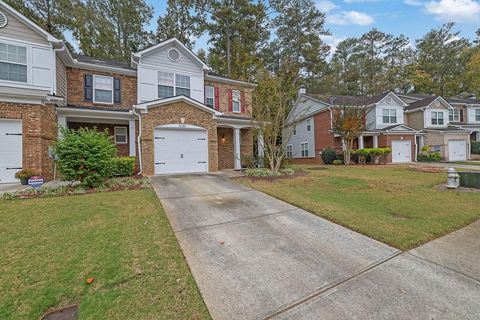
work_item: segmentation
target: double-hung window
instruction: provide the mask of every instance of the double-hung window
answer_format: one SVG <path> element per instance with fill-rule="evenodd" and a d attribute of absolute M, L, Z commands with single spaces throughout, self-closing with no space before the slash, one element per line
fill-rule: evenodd
<path fill-rule="evenodd" d="M 127 128 L 125 127 L 114 127 L 114 139 L 116 144 L 127 144 Z"/>
<path fill-rule="evenodd" d="M 397 122 L 397 114 L 396 109 L 383 109 L 383 123 L 386 124 L 396 124 Z"/>
<path fill-rule="evenodd" d="M 293 128 L 293 135 L 296 136 L 297 130 L 296 129 L 296 125 L 294 125 Z"/>
<path fill-rule="evenodd" d="M 205 89 L 205 103 L 208 107 L 213 108 L 214 108 L 215 102 L 215 95 L 214 91 L 215 91 L 214 87 L 210 86 L 206 86 Z"/>
<path fill-rule="evenodd" d="M 233 112 L 240 113 L 241 111 L 241 102 L 240 91 L 238 90 L 232 90 L 232 106 Z"/>
<path fill-rule="evenodd" d="M 113 104 L 113 77 L 100 76 L 94 75 L 93 79 L 94 91 L 94 102 L 99 103 L 104 103 Z"/>
<path fill-rule="evenodd" d="M 480 122 L 480 109 L 475 109 L 475 120 L 476 122 Z"/>
<path fill-rule="evenodd" d="M 449 112 L 449 121 L 452 122 L 460 122 L 460 110 L 458 109 L 450 109 Z"/>
<path fill-rule="evenodd" d="M 0 43 L 0 80 L 14 81 L 27 83 L 27 51 L 26 47 L 12 45 L 4 43 Z"/>
<path fill-rule="evenodd" d="M 431 124 L 434 125 L 444 125 L 444 113 L 441 111 L 432 111 L 431 114 Z"/>
<path fill-rule="evenodd" d="M 191 77 L 183 75 L 177 74 L 175 76 L 175 91 L 176 89 L 175 95 L 184 95 L 188 97 L 190 97 L 190 78 Z"/>
<path fill-rule="evenodd" d="M 292 145 L 287 145 L 286 150 L 286 157 L 288 158 L 292 158 L 293 156 L 293 150 Z"/>
<path fill-rule="evenodd" d="M 306 131 L 309 132 L 311 131 L 311 119 L 307 119 L 306 122 Z"/>
<path fill-rule="evenodd" d="M 301 143 L 301 156 L 304 157 L 308 157 L 309 155 L 309 146 L 308 142 L 303 142 L 305 143 Z"/>
<path fill-rule="evenodd" d="M 163 99 L 161 98 L 166 98 L 174 96 L 174 74 L 172 73 L 158 71 L 158 98 Z"/>

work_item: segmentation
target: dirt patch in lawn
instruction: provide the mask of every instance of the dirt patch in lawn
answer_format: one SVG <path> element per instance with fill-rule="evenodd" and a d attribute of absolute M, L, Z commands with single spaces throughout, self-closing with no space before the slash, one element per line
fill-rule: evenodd
<path fill-rule="evenodd" d="M 42 320 L 76 320 L 77 318 L 78 306 L 76 305 L 72 305 L 61 309 L 54 310 L 46 313 L 41 319 Z"/>
<path fill-rule="evenodd" d="M 480 193 L 480 189 L 472 188 L 468 188 L 460 187 L 456 189 L 451 189 L 447 188 L 445 184 L 440 184 L 442 185 L 437 185 L 433 187 L 434 190 L 448 192 L 452 192 L 471 193 Z"/>

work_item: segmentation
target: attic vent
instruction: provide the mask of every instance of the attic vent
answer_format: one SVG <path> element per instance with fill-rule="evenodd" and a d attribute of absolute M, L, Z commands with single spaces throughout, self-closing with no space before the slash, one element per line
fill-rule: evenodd
<path fill-rule="evenodd" d="M 0 10 L 0 28 L 2 28 L 6 26 L 7 24 L 7 19 L 6 15 L 2 12 Z"/>
<path fill-rule="evenodd" d="M 173 61 L 179 61 L 181 56 L 180 57 L 180 52 L 178 50 L 171 48 L 168 52 L 168 57 Z"/>

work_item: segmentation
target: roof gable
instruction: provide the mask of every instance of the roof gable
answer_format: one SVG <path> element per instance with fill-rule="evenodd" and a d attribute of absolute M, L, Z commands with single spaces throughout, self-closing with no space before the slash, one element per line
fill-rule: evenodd
<path fill-rule="evenodd" d="M 149 107 L 155 107 L 167 105 L 177 102 L 184 102 L 195 107 L 212 114 L 213 115 L 220 116 L 224 114 L 211 108 L 189 97 L 182 95 L 178 96 L 174 96 L 172 97 L 159 99 L 135 105 L 134 104 L 134 108 L 141 110 L 143 112 L 148 112 Z"/>
<path fill-rule="evenodd" d="M 302 94 L 297 99 L 294 105 L 290 111 L 287 117 L 287 122 L 295 122 L 300 120 L 328 107 L 330 105 L 325 102 L 310 96 Z"/>
<path fill-rule="evenodd" d="M 390 126 L 382 129 L 384 130 L 382 131 L 393 132 L 416 132 L 418 131 L 414 129 L 407 126 L 403 124 L 399 124 L 397 125 Z"/>
<path fill-rule="evenodd" d="M 195 63 L 197 64 L 205 70 L 210 70 L 210 67 L 204 63 L 201 59 L 176 38 L 173 38 L 166 40 L 155 45 L 133 54 L 133 58 L 141 58 L 142 56 L 146 56 L 155 52 L 160 52 L 162 49 L 169 48 L 172 46 L 179 50 L 181 54 L 185 55 Z"/>
<path fill-rule="evenodd" d="M 398 106 L 405 107 L 409 105 L 406 103 L 399 97 L 394 93 L 392 92 L 388 92 L 385 94 L 377 97 L 376 100 L 378 100 L 379 101 L 374 102 L 370 102 L 371 105 L 371 103 L 375 103 L 378 105 L 392 105 L 395 101 Z M 373 97 L 371 101 L 375 101 L 375 98 L 374 100 Z M 367 104 L 368 106 L 368 101 Z"/>

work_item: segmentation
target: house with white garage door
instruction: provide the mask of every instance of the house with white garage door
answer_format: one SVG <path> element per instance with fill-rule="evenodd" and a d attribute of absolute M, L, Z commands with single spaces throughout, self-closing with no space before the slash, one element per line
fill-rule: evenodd
<path fill-rule="evenodd" d="M 64 43 L 46 32 L 4 2 L 0 0 L 0 183 L 15 182 L 15 173 L 22 169 L 32 169 L 49 180 L 54 176 L 54 167 L 51 149 L 52 144 L 58 137 L 59 127 L 74 129 L 85 127 L 108 130 L 116 146 L 119 155 L 136 157 L 139 171 L 145 175 L 202 172 L 211 172 L 223 169 L 242 169 L 242 158 L 253 153 L 252 93 L 255 88 L 254 84 L 212 73 L 209 67 L 177 39 L 170 39 L 133 54 L 128 63 L 103 59 L 70 53 Z"/>

